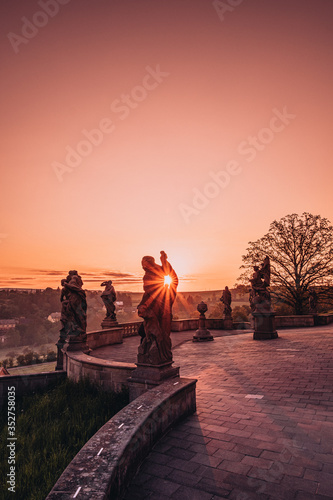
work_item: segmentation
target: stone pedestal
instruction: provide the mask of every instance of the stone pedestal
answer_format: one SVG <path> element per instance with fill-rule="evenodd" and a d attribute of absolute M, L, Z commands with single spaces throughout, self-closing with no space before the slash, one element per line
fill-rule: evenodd
<path fill-rule="evenodd" d="M 109 318 L 105 318 L 102 322 L 101 325 L 102 329 L 109 329 L 118 326 L 118 324 L 117 320 L 114 320 Z"/>
<path fill-rule="evenodd" d="M 63 354 L 62 350 L 64 346 L 65 342 L 63 339 L 63 341 L 59 339 L 57 343 L 56 342 L 57 352 L 57 362 L 55 370 L 57 371 L 59 370 L 63 370 Z"/>
<path fill-rule="evenodd" d="M 197 342 L 210 341 L 214 340 L 214 339 L 209 330 L 206 329 L 206 325 L 205 324 L 206 322 L 205 313 L 208 309 L 206 303 L 202 302 L 198 305 L 197 309 L 200 314 L 199 319 L 199 329 L 198 329 L 193 337 L 193 342 Z"/>
<path fill-rule="evenodd" d="M 211 334 L 210 331 L 204 328 L 205 329 L 200 329 L 200 325 L 199 328 L 195 333 L 192 340 L 194 341 L 192 342 L 199 342 L 210 341 L 214 340 L 214 338 Z"/>
<path fill-rule="evenodd" d="M 133 371 L 131 376 L 128 380 L 129 384 L 129 392 L 130 402 L 137 398 L 148 390 L 162 383 L 171 378 L 179 377 L 179 367 L 172 367 L 173 361 L 159 365 L 153 365 L 137 363 L 137 368 Z"/>
<path fill-rule="evenodd" d="M 233 321 L 231 316 L 225 316 L 223 319 L 223 324 L 224 330 L 233 330 Z"/>
<path fill-rule="evenodd" d="M 89 354 L 91 350 L 88 345 L 87 342 L 87 337 L 85 336 L 79 336 L 77 337 L 73 336 L 69 336 L 66 340 L 66 341 L 63 347 L 62 351 L 80 351 L 85 354 Z"/>
<path fill-rule="evenodd" d="M 253 314 L 254 320 L 254 329 L 253 340 L 260 340 L 273 339 L 278 338 L 278 334 L 275 328 L 275 312 L 255 312 L 251 314 Z"/>

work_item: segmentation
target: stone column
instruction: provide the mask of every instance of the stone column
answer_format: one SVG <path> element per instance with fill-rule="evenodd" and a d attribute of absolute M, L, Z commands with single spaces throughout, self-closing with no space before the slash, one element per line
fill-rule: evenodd
<path fill-rule="evenodd" d="M 198 329 L 193 337 L 193 342 L 197 342 L 210 341 L 214 340 L 214 339 L 209 330 L 206 329 L 206 320 L 205 313 L 206 313 L 208 309 L 207 304 L 206 304 L 202 301 L 197 307 L 198 312 L 200 313 L 199 320 L 199 329 Z"/>

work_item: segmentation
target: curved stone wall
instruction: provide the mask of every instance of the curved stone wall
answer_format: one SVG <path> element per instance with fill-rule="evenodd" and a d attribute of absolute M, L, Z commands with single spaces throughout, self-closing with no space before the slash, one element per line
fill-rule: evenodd
<path fill-rule="evenodd" d="M 68 352 L 64 352 L 64 369 L 70 379 L 77 381 L 81 378 L 89 377 L 92 382 L 98 384 L 105 390 L 109 390 L 117 392 L 121 391 L 124 385 L 128 386 L 127 379 L 131 376 L 132 372 L 137 366 L 133 363 L 125 363 L 105 360 L 84 354 L 80 351 L 74 352 Z"/>
<path fill-rule="evenodd" d="M 47 500 L 63 500 L 74 498 L 94 500 L 119 499 L 129 481 L 135 474 L 137 469 L 155 443 L 167 430 L 171 426 L 180 419 L 193 413 L 196 409 L 195 398 L 195 390 L 196 380 L 177 378 L 173 378 L 141 395 L 112 418 L 91 438 L 75 457 L 65 470 L 49 494 Z"/>

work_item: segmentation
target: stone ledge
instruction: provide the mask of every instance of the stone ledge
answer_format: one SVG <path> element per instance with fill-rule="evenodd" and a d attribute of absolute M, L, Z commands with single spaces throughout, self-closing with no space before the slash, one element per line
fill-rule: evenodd
<path fill-rule="evenodd" d="M 118 344 L 123 342 L 123 335 L 124 329 L 120 326 L 115 326 L 110 328 L 88 332 L 87 335 L 87 342 L 90 349 L 95 349 L 102 346 L 109 345 Z"/>
<path fill-rule="evenodd" d="M 110 499 L 115 500 L 120 498 L 128 483 L 135 474 L 138 467 L 151 450 L 156 441 L 177 421 L 195 412 L 196 408 L 195 392 L 196 380 L 181 378 L 174 378 L 154 388 L 140 396 L 109 420 L 83 447 L 64 471 L 47 497 L 47 500 L 66 500 L 74 497 L 75 493 L 79 490 L 77 497 L 83 500 L 102 500 Z"/>
<path fill-rule="evenodd" d="M 133 369 L 137 366 L 133 363 L 111 361 L 96 357 L 87 355 L 81 352 L 66 352 L 68 359 L 74 360 L 84 365 L 92 365 L 98 367 L 102 366 L 103 367 L 107 367 L 121 369 Z"/>
<path fill-rule="evenodd" d="M 66 370 L 68 378 L 72 380 L 77 381 L 81 378 L 89 377 L 92 383 L 102 386 L 104 390 L 119 392 L 123 389 L 123 387 L 128 385 L 127 379 L 131 376 L 131 374 L 136 367 L 135 363 L 130 363 L 111 361 L 93 357 L 78 351 L 70 352 L 64 352 L 64 367 Z"/>

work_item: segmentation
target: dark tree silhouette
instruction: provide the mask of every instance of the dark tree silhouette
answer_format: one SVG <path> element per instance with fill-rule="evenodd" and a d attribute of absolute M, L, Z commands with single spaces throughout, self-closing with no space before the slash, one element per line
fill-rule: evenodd
<path fill-rule="evenodd" d="M 254 242 L 249 242 L 246 255 L 242 255 L 244 273 L 237 279 L 243 283 L 248 283 L 250 277 L 253 272 L 252 266 L 260 264 L 267 255 L 271 262 L 271 285 L 272 293 L 286 304 L 292 307 L 295 314 L 303 314 L 307 312 L 309 301 L 309 293 L 312 287 L 316 287 L 318 298 L 326 298 L 332 290 L 333 278 L 333 228 L 329 220 L 318 215 L 314 215 L 305 212 L 301 215 L 291 214 L 271 223 L 268 233 L 261 238 Z"/>

